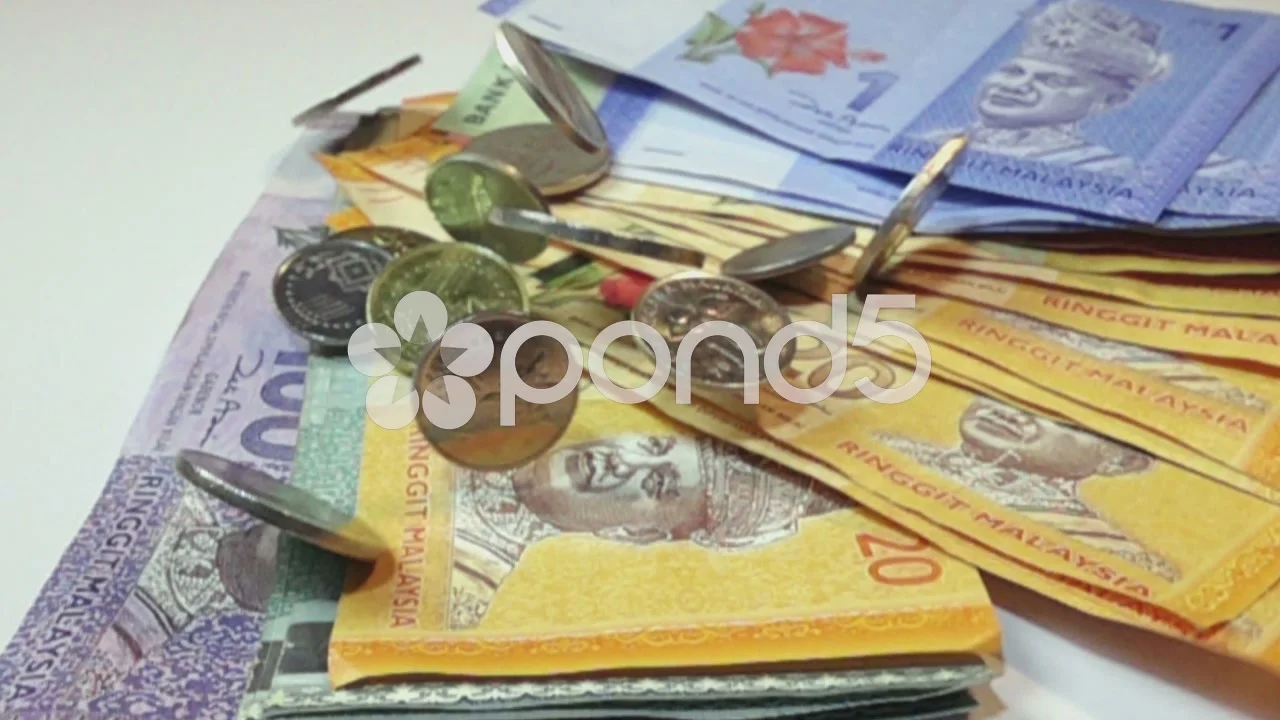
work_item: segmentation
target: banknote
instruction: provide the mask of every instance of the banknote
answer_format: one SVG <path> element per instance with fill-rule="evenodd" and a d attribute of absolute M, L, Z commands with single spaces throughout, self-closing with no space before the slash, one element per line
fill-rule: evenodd
<path fill-rule="evenodd" d="M 1167 608 L 1203 628 L 1232 618 L 1280 578 L 1280 562 L 1265 570 L 1260 563 L 1280 540 L 1280 508 L 1165 461 L 1141 449 L 1015 408 L 937 379 L 929 379 L 914 397 L 895 405 L 872 402 L 852 386 L 813 406 L 761 400 L 758 421 L 782 442 L 836 467 L 856 482 L 900 505 L 1028 565 Z M 844 377 L 849 383 L 869 377 L 877 387 L 898 387 L 912 375 L 911 370 L 855 349 L 856 359 Z M 1214 542 L 1202 535 L 1184 548 L 1174 536 L 1186 523 L 1204 521 L 1202 506 L 1220 502 L 1235 507 L 1211 533 L 1221 533 Z M 793 361 L 794 379 L 806 387 L 817 387 L 832 369 L 825 346 L 813 348 L 823 363 L 807 371 Z M 1141 498 L 1159 492 L 1162 510 L 1154 513 Z M 1246 530 L 1236 522 L 1246 514 L 1257 521 Z"/>
<path fill-rule="evenodd" d="M 1226 367 L 1209 368 L 1171 354 L 1086 335 L 1003 311 L 988 310 L 942 298 L 921 296 L 914 310 L 886 310 L 884 318 L 905 322 L 929 340 L 934 374 L 958 382 L 980 381 L 979 391 L 1011 398 L 1034 399 L 1039 408 L 1093 428 L 1168 461 L 1269 501 L 1280 501 L 1280 491 L 1255 476 L 1258 463 L 1241 456 L 1241 437 L 1228 435 L 1217 444 L 1187 443 L 1176 413 L 1158 413 L 1150 424 L 1147 407 L 1114 404 L 1115 390 L 1099 385 L 1103 378 L 1114 378 L 1118 388 L 1163 388 L 1192 399 L 1203 393 L 1209 403 L 1238 400 L 1252 427 L 1267 428 L 1268 403 L 1280 402 L 1280 386 L 1270 377 Z M 663 237 L 666 241 L 696 248 L 717 259 L 731 253 L 734 246 L 752 242 L 751 228 L 726 229 L 714 234 L 694 220 L 673 218 L 669 212 L 609 211 L 565 205 L 562 213 L 604 228 Z M 783 284 L 815 300 L 788 302 L 794 316 L 824 322 L 830 321 L 829 295 L 847 292 L 848 281 L 822 267 L 821 272 L 796 273 Z M 1032 342 L 1006 321 L 1022 326 L 1033 322 L 1048 340 Z M 992 356 L 991 342 L 1002 340 L 1025 353 L 1005 352 Z M 1141 367 L 1104 369 L 1104 362 L 1125 358 Z M 911 349 L 885 348 L 891 356 L 914 362 Z M 1052 358 L 1060 358 L 1057 374 L 1039 369 Z M 648 265 L 622 256 L 619 261 L 641 271 Z M 1044 346 L 1057 340 L 1065 344 L 1050 353 Z M 858 316 L 849 315 L 850 328 L 857 326 Z M 919 237 L 908 242 L 923 245 L 929 239 Z M 1077 355 L 1082 348 L 1098 357 Z M 1158 374 L 1142 381 L 1142 372 Z M 773 220 L 786 220 L 771 212 Z M 1074 375 L 1063 371 L 1075 367 Z"/>
<path fill-rule="evenodd" d="M 766 434 L 759 425 L 757 412 L 727 393 L 698 394 L 695 403 L 679 402 L 668 385 L 649 404 L 674 419 L 837 488 L 863 506 L 924 537 L 958 558 L 1089 614 L 1164 634 L 1261 665 L 1280 673 L 1280 584 L 1272 587 L 1240 615 L 1225 624 L 1202 629 L 1166 609 L 1080 580 L 1053 574 L 1013 558 L 934 522 L 934 514 L 925 515 L 898 506 L 857 482 L 858 475 L 848 476 Z M 603 305 L 598 297 L 578 296 L 542 309 L 572 331 L 585 344 L 603 328 L 625 316 L 620 310 Z M 638 387 L 650 374 L 652 365 L 635 347 L 616 342 L 606 350 L 607 374 L 613 382 L 624 387 Z M 809 367 L 821 360 L 817 354 L 808 354 L 803 360 Z M 807 368 L 800 368 L 790 377 L 803 376 Z"/>
<path fill-rule="evenodd" d="M 1280 365 L 1280 324 L 1269 318 L 1196 313 L 1141 306 L 1059 288 L 1020 282 L 1013 279 L 962 273 L 932 271 L 914 267 L 900 267 L 884 281 L 893 285 L 1013 312 L 1082 332 L 1166 351 L 1257 363 L 1274 368 Z"/>
<path fill-rule="evenodd" d="M 1171 202 L 1170 209 L 1178 212 L 1205 215 L 1238 215 L 1275 218 L 1280 216 L 1280 121 L 1280 83 L 1273 78 L 1261 90 L 1206 161 L 1192 176 L 1188 183 Z"/>
<path fill-rule="evenodd" d="M 258 661 L 240 710 L 242 719 L 279 718 L 326 714 L 436 712 L 463 713 L 478 720 L 509 714 L 525 719 L 546 711 L 558 718 L 586 712 L 588 717 L 656 716 L 745 719 L 757 714 L 770 717 L 816 711 L 825 706 L 872 707 L 950 695 L 990 680 L 993 670 L 983 663 L 869 669 L 794 671 L 760 674 L 739 674 L 529 679 L 495 682 L 438 679 L 376 684 L 334 691 L 328 673 L 327 650 L 347 563 L 287 537 L 281 539 L 276 586 L 269 603 Z M 353 512 L 356 504 L 368 382 L 345 358 L 312 357 L 308 371 L 291 484 L 313 492 L 341 509 Z M 697 710 L 697 703 L 717 705 Z"/>
<path fill-rule="evenodd" d="M 430 449 L 415 426 L 396 431 L 366 426 L 358 510 L 396 550 L 343 595 L 330 643 L 329 673 L 337 687 L 364 678 L 410 673 L 531 676 L 600 670 L 724 667 L 797 661 L 873 660 L 888 655 L 928 656 L 995 651 L 999 640 L 995 617 L 976 573 L 855 507 L 820 484 L 688 431 L 643 406 L 617 403 L 590 387 L 582 387 L 575 420 L 552 452 L 512 472 L 480 473 L 452 466 Z"/>
<path fill-rule="evenodd" d="M 682 98 L 643 81 L 618 75 L 566 56 L 562 60 L 570 76 L 595 108 L 607 133 L 614 156 L 613 175 L 639 181 L 705 191 L 849 220 L 877 223 L 883 219 L 905 186 L 906 178 L 898 173 L 827 162 L 720 118 Z M 451 107 L 436 124 L 442 130 L 471 137 L 512 125 L 547 122 L 539 108 L 519 87 L 495 51 L 489 52 Z M 998 196 L 958 188 L 943 194 L 920 226 L 930 232 L 959 231 L 1013 222 L 1050 226 L 1106 222 L 1068 211 L 1013 201 Z"/>
<path fill-rule="evenodd" d="M 184 448 L 198 448 L 253 465 L 280 477 L 288 474 L 293 457 L 301 389 L 307 366 L 307 345 L 291 333 L 271 308 L 270 287 L 277 264 L 298 246 L 318 239 L 325 213 L 333 207 L 333 183 L 308 155 L 334 139 L 332 135 L 308 134 L 293 149 L 218 258 L 183 319 L 96 504 L 0 659 L 0 714 L 9 717 L 122 717 L 126 716 L 223 717 L 233 716 L 258 644 L 260 618 L 273 583 L 275 532 L 190 488 L 172 471 L 173 454 Z"/>
<path fill-rule="evenodd" d="M 810 0 L 779 6 L 737 0 L 688 2 L 681 0 L 617 11 L 563 0 L 531 0 L 513 11 L 509 19 L 529 32 L 573 51 L 580 58 L 657 84 L 779 140 L 826 159 L 855 162 L 915 173 L 944 139 L 966 132 L 973 143 L 953 182 L 976 190 L 1139 222 L 1155 221 L 1279 65 L 1280 20 L 1264 14 L 1225 11 L 1149 0 L 987 0 L 977 3 L 931 0 L 892 14 L 879 13 L 873 3 Z"/>
<path fill-rule="evenodd" d="M 1280 284 L 1271 281 L 1252 282 L 1233 277 L 1224 282 L 1163 282 L 1137 277 L 1066 272 L 1040 266 L 984 260 L 972 257 L 956 257 L 943 254 L 903 253 L 896 260 L 904 268 L 918 268 L 935 272 L 945 271 L 960 279 L 973 275 L 992 276 L 1085 292 L 1122 301 L 1169 310 L 1273 318 L 1280 318 Z"/>
<path fill-rule="evenodd" d="M 1237 256 L 1213 257 L 1204 252 L 1195 255 L 1173 251 L 1176 243 L 1169 241 L 1170 249 L 1161 252 L 1160 247 L 1164 242 L 1135 243 L 1132 250 L 1106 250 L 1095 252 L 1075 252 L 1061 248 L 1044 249 L 1023 245 L 985 241 L 970 242 L 954 241 L 949 245 L 935 244 L 929 251 L 962 256 L 1040 266 L 1060 271 L 1109 275 L 1129 273 L 1139 273 L 1162 280 L 1169 275 L 1204 276 L 1269 276 L 1280 274 L 1280 259 L 1272 257 L 1241 257 Z"/>
<path fill-rule="evenodd" d="M 1085 333 L 1013 313 L 953 301 L 931 302 L 920 296 L 917 311 L 899 316 L 931 342 L 942 342 L 975 358 L 988 358 L 998 363 L 1001 374 L 1015 376 L 1133 424 L 1145 426 L 1192 451 L 1235 469 L 1274 489 L 1280 482 L 1280 470 L 1275 463 L 1277 409 L 1280 405 L 1280 385 L 1273 377 Z"/>

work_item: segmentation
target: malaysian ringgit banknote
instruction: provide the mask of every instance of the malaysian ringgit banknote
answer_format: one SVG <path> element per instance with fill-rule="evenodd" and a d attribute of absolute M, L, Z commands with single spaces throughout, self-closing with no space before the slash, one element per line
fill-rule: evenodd
<path fill-rule="evenodd" d="M 579 58 L 652 82 L 818 157 L 915 173 L 944 139 L 966 132 L 973 142 L 953 183 L 1010 197 L 1146 223 L 1154 223 L 1280 64 L 1280 18 L 1149 0 L 981 0 L 927 0 L 885 11 L 871 0 L 799 0 L 783 6 L 745 0 L 669 0 L 616 7 L 565 0 L 531 0 L 512 11 L 511 21 L 538 37 L 569 49 Z"/>
<path fill-rule="evenodd" d="M 858 508 L 818 483 L 686 430 L 642 406 L 616 403 L 590 385 L 581 388 L 576 418 L 551 453 L 511 472 L 482 473 L 452 466 L 431 449 L 415 426 L 394 431 L 366 424 L 358 511 L 393 548 L 358 585 L 343 594 L 330 643 L 329 672 L 338 687 L 366 678 L 415 672 L 495 676 L 538 676 L 598 670 L 728 667 L 785 662 L 859 660 L 863 668 L 889 656 L 913 656 L 923 662 L 946 655 L 994 652 L 1000 643 L 995 617 L 977 573 Z"/>
<path fill-rule="evenodd" d="M 756 408 L 742 404 L 740 399 L 724 393 L 700 395 L 694 403 L 679 403 L 668 385 L 649 404 L 672 418 L 842 490 L 861 504 L 936 543 L 941 548 L 984 569 L 1089 614 L 1164 634 L 1258 664 L 1274 672 L 1280 672 L 1280 584 L 1274 585 L 1230 622 L 1203 630 L 1163 608 L 1069 577 L 1053 574 L 1003 554 L 936 523 L 932 516 L 916 513 L 892 503 L 844 475 L 765 434 L 758 425 Z M 572 330 L 582 343 L 589 342 L 601 329 L 626 316 L 623 311 L 604 305 L 598 297 L 581 296 L 544 308 L 547 315 Z M 653 363 L 632 346 L 615 342 L 606 350 L 607 372 L 614 382 L 627 388 L 642 384 L 651 371 Z M 800 348 L 790 380 L 795 381 L 823 370 L 827 359 L 821 348 Z M 1194 539 L 1171 539 L 1191 554 Z M 1031 488 L 1010 487 L 1009 492 L 1035 494 Z M 1027 418 L 1044 418 L 1030 410 Z M 853 358 L 865 357 L 854 349 Z M 1176 528 L 1179 533 L 1189 533 L 1186 528 Z"/>
<path fill-rule="evenodd" d="M 562 56 L 567 73 L 595 108 L 606 131 L 614 157 L 613 176 L 719 194 L 875 225 L 888 214 L 908 180 L 901 174 L 827 162 L 778 143 L 747 128 L 724 122 L 709 112 L 655 86 Z M 490 51 L 459 94 L 455 104 L 435 123 L 438 129 L 471 137 L 508 126 L 546 121 L 542 112 L 520 88 L 495 51 Z M 922 222 L 921 229 L 931 232 L 959 231 L 1014 222 L 1046 225 L 1106 223 L 1102 218 L 1085 218 L 1078 213 L 1016 202 L 988 194 L 956 188 L 943 194 Z"/>
<path fill-rule="evenodd" d="M 260 619 L 273 583 L 276 532 L 191 487 L 174 473 L 173 456 L 179 449 L 198 448 L 261 468 L 277 476 L 287 475 L 291 462 L 309 348 L 276 317 L 269 295 L 276 266 L 320 225 L 333 204 L 333 183 L 308 156 L 331 137 L 314 133 L 294 148 L 224 249 L 187 311 L 98 501 L 0 659 L 0 715 L 7 717 L 231 717 L 238 705 L 258 643 Z"/>
<path fill-rule="evenodd" d="M 780 440 L 845 472 L 851 481 L 1025 564 L 1166 608 L 1203 628 L 1231 619 L 1280 579 L 1280 508 L 1114 440 L 1014 410 L 934 377 L 912 398 L 896 405 L 871 402 L 852 386 L 815 405 L 769 404 L 762 394 L 761 423 Z M 863 359 L 847 377 L 848 383 L 868 376 L 880 387 L 900 386 L 911 373 L 895 363 L 876 360 L 855 350 Z M 789 299 L 793 317 L 831 324 L 831 300 Z M 831 366 L 827 365 L 792 381 L 821 383 Z M 922 327 L 928 315 L 905 318 L 931 341 L 935 338 Z M 849 332 L 859 324 L 857 308 L 846 323 Z M 1158 509 L 1143 501 L 1157 492 L 1161 498 Z M 1231 509 L 1211 517 L 1204 508 Z M 1191 542 L 1185 527 L 1198 524 Z M 827 358 L 827 350 L 818 344 L 817 355 Z"/>
<path fill-rule="evenodd" d="M 1260 372 L 1274 372 L 1280 365 L 1280 324 L 1271 318 L 1188 312 L 1141 306 L 1068 290 L 1008 279 L 913 268 L 901 268 L 889 279 L 893 284 L 921 292 L 943 295 L 959 300 L 1014 312 L 1079 331 L 1166 351 L 1186 353 L 1225 360 L 1246 361 L 1266 366 Z"/>
<path fill-rule="evenodd" d="M 276 586 L 268 605 L 259 659 L 240 711 L 243 720 L 312 716 L 320 714 L 439 712 L 464 713 L 476 720 L 507 716 L 532 719 L 545 712 L 556 718 L 630 716 L 739 720 L 757 715 L 775 717 L 829 707 L 871 707 L 936 698 L 953 700 L 966 688 L 988 682 L 993 670 L 981 662 L 951 665 L 741 674 L 509 679 L 494 683 L 449 678 L 374 684 L 334 691 L 328 672 L 327 652 L 347 562 L 287 537 L 281 540 Z M 369 380 L 355 370 L 345 358 L 311 358 L 291 482 L 350 512 L 355 510 L 366 415 L 364 403 Z"/>

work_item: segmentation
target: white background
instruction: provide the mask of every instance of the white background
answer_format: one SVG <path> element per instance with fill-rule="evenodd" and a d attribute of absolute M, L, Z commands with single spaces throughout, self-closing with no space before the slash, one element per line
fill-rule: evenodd
<path fill-rule="evenodd" d="M 5 343 L 0 362 L 5 472 L 0 500 L 0 639 L 7 641 L 96 499 L 174 330 L 217 253 L 252 204 L 281 154 L 297 136 L 288 121 L 295 113 L 408 54 L 422 53 L 424 64 L 353 105 L 361 110 L 397 102 L 402 96 L 457 89 L 483 55 L 494 20 L 475 11 L 475 0 L 344 2 L 336 0 L 225 0 L 179 3 L 150 0 L 5 0 L 0 5 L 0 248 L 0 331 Z M 1280 717 L 1280 681 L 1259 671 L 1178 643 L 1088 618 L 994 579 L 988 584 L 1003 609 L 1007 672 L 984 697 L 983 718 L 1161 718 Z M 1280 9 L 1276 0 L 1255 0 L 1253 7 Z"/>

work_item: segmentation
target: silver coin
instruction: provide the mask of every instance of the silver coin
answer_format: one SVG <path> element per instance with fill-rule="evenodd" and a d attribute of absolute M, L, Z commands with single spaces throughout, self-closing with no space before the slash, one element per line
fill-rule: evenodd
<path fill-rule="evenodd" d="M 536 38 L 510 23 L 503 22 L 495 32 L 496 47 L 504 63 L 527 93 L 554 124 L 581 150 L 592 153 L 608 151 L 608 140 L 603 127 L 594 110 L 564 69 Z"/>
<path fill-rule="evenodd" d="M 417 416 L 418 425 L 429 443 L 445 458 L 458 465 L 476 470 L 498 471 L 521 466 L 545 453 L 560 439 L 576 413 L 578 396 L 576 384 L 564 397 L 549 403 L 534 403 L 516 396 L 512 424 L 501 424 L 500 387 L 505 381 L 500 378 L 502 350 L 512 334 L 533 319 L 522 313 L 482 312 L 458 321 L 425 351 L 414 377 L 414 387 L 423 397 L 424 406 Z M 526 384 L 539 390 L 555 387 L 571 370 L 568 351 L 557 341 L 540 333 L 526 340 L 517 349 L 513 361 L 515 373 Z M 468 407 L 467 394 L 475 401 L 470 417 L 453 417 L 446 424 L 433 417 L 427 404 L 440 399 L 452 409 Z M 473 366 L 484 359 L 484 351 L 474 349 L 486 344 L 492 351 L 484 367 Z M 465 334 L 458 332 L 464 326 L 476 331 Z"/>
<path fill-rule="evenodd" d="M 748 281 L 765 279 L 779 276 L 817 264 L 823 259 L 839 252 L 853 243 L 856 236 L 856 229 L 850 226 L 835 225 L 828 227 L 791 234 L 739 252 L 724 262 L 721 267 L 722 274 Z"/>
<path fill-rule="evenodd" d="M 915 226 L 946 187 L 968 144 L 968 137 L 963 135 L 947 140 L 909 183 L 901 194 L 897 202 L 857 260 L 852 271 L 853 289 L 859 290 L 879 273 L 900 245 L 914 230 Z"/>
<path fill-rule="evenodd" d="M 689 381 L 709 388 L 732 389 L 760 383 L 765 379 L 764 356 L 768 343 L 776 333 L 792 321 L 786 309 L 763 290 L 738 279 L 694 271 L 669 276 L 652 284 L 638 300 L 632 312 L 632 319 L 653 328 L 668 343 L 674 367 L 680 344 L 687 340 L 691 343 L 702 337 L 690 354 Z M 757 359 L 758 373 L 748 376 L 745 356 L 738 344 L 729 338 L 710 333 L 704 324 L 711 321 L 724 321 L 743 329 L 754 346 Z M 783 346 L 779 359 L 780 370 L 788 367 L 795 355 L 795 340 Z M 677 366 L 677 375 L 683 371 Z"/>
<path fill-rule="evenodd" d="M 546 213 L 513 208 L 495 207 L 490 214 L 490 221 L 495 225 L 514 230 L 537 233 L 585 245 L 594 246 L 677 264 L 701 267 L 706 259 L 705 254 L 693 249 L 661 243 L 650 239 L 628 236 L 564 221 Z"/>
<path fill-rule="evenodd" d="M 365 323 L 365 309 L 369 290 L 374 280 L 391 259 L 391 253 L 371 243 L 351 237 L 330 239 L 301 249 L 286 259 L 279 267 L 273 282 L 273 295 L 279 314 L 295 332 L 319 347 L 345 347 L 356 328 Z"/>
<path fill-rule="evenodd" d="M 611 160 L 608 151 L 585 152 L 556 127 L 546 124 L 529 124 L 501 128 L 475 137 L 467 146 L 468 151 L 497 159 L 513 166 L 546 197 L 556 197 L 575 193 L 595 183 L 609 171 Z"/>
<path fill-rule="evenodd" d="M 363 561 L 374 560 L 387 549 L 367 524 L 341 511 L 310 493 L 282 482 L 263 472 L 208 453 L 189 449 L 178 452 L 175 464 L 178 473 L 197 488 L 263 521 L 308 543 L 345 557 Z"/>

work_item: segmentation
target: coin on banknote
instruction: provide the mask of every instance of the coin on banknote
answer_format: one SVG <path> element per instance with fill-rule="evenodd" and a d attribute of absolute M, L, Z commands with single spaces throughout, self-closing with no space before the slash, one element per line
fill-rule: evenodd
<path fill-rule="evenodd" d="M 320 347 L 345 347 L 355 329 L 364 323 L 367 297 L 374 280 L 392 258 L 391 253 L 371 243 L 351 237 L 331 239 L 305 247 L 290 256 L 279 266 L 273 282 L 273 296 L 280 315 L 295 332 Z"/>
<path fill-rule="evenodd" d="M 677 375 L 686 373 L 692 382 L 710 388 L 732 389 L 759 383 L 765 378 L 764 357 L 770 339 L 791 321 L 787 310 L 763 290 L 738 279 L 694 271 L 669 276 L 652 284 L 637 302 L 632 312 L 632 319 L 653 328 L 667 342 Z M 782 346 L 778 359 L 779 369 L 786 369 L 795 355 L 795 339 Z M 681 368 L 679 360 L 679 347 L 686 341 L 693 347 L 688 368 Z M 746 354 L 731 333 L 730 326 L 745 330 Z M 714 320 L 723 323 L 717 327 L 706 325 Z"/>
<path fill-rule="evenodd" d="M 853 243 L 857 229 L 843 225 L 834 225 L 829 227 L 794 233 L 739 252 L 724 262 L 721 267 L 721 274 L 747 281 L 760 280 L 779 276 L 814 265 L 829 256 L 839 252 Z"/>
<path fill-rule="evenodd" d="M 513 165 L 487 156 L 469 152 L 459 152 L 437 163 L 425 180 L 425 195 L 428 205 L 442 227 L 457 241 L 487 247 L 509 261 L 519 263 L 533 258 L 545 251 L 548 241 L 545 235 L 495 226 L 488 217 L 494 207 L 509 207 L 547 212 L 547 204 L 538 191 Z"/>
<path fill-rule="evenodd" d="M 368 293 L 367 321 L 395 329 L 399 337 L 399 349 L 388 349 L 389 359 L 402 373 L 412 374 L 427 346 L 443 332 L 448 323 L 483 310 L 500 311 L 527 311 L 529 302 L 524 281 L 510 264 L 487 248 L 460 243 L 437 243 L 418 248 L 396 258 L 387 265 Z M 430 327 L 432 309 L 418 292 L 429 293 L 438 299 L 445 316 L 434 329 Z"/>
<path fill-rule="evenodd" d="M 577 147 L 586 152 L 608 152 L 608 138 L 597 114 L 560 63 L 545 49 L 540 41 L 514 25 L 504 22 L 498 28 L 495 34 L 496 47 L 504 63 L 526 92 L 547 116 Z"/>
<path fill-rule="evenodd" d="M 538 457 L 551 448 L 567 429 L 577 408 L 577 380 L 581 375 L 581 359 L 572 360 L 566 348 L 557 340 L 543 333 L 534 334 L 519 344 L 511 358 L 504 358 L 504 351 L 515 332 L 533 320 L 524 313 L 482 312 L 457 322 L 427 349 L 416 371 L 413 384 L 424 400 L 416 419 L 425 437 L 439 453 L 455 464 L 478 470 L 496 471 L 518 467 Z M 536 391 L 554 390 L 558 386 L 565 388 L 551 400 L 535 402 L 514 393 L 510 417 L 504 422 L 501 411 L 501 391 L 511 390 L 517 381 Z M 511 363 L 506 374 L 502 371 L 505 361 Z"/>
<path fill-rule="evenodd" d="M 912 234 L 916 225 L 948 184 L 950 176 L 959 162 L 968 144 L 967 136 L 962 135 L 946 141 L 903 190 L 897 202 L 856 261 L 852 273 L 853 288 L 858 292 L 880 272 L 904 240 Z"/>
<path fill-rule="evenodd" d="M 384 249 L 393 255 L 397 256 L 421 246 L 437 242 L 437 240 L 419 232 L 398 227 L 372 225 L 352 228 L 330 235 L 329 240 L 352 239 L 362 241 Z"/>
<path fill-rule="evenodd" d="M 385 551 L 385 546 L 368 525 L 356 518 L 339 510 L 315 495 L 280 481 L 265 473 L 212 454 L 189 449 L 178 452 L 175 464 L 178 473 L 194 486 L 234 507 L 311 544 L 345 557 L 366 561 L 375 559 Z"/>
<path fill-rule="evenodd" d="M 512 165 L 546 197 L 556 197 L 575 193 L 593 184 L 606 174 L 610 166 L 610 157 L 607 151 L 586 152 L 572 143 L 565 135 L 554 126 L 545 124 L 528 124 L 505 127 L 477 136 L 467 145 L 467 151 L 488 156 Z"/>

